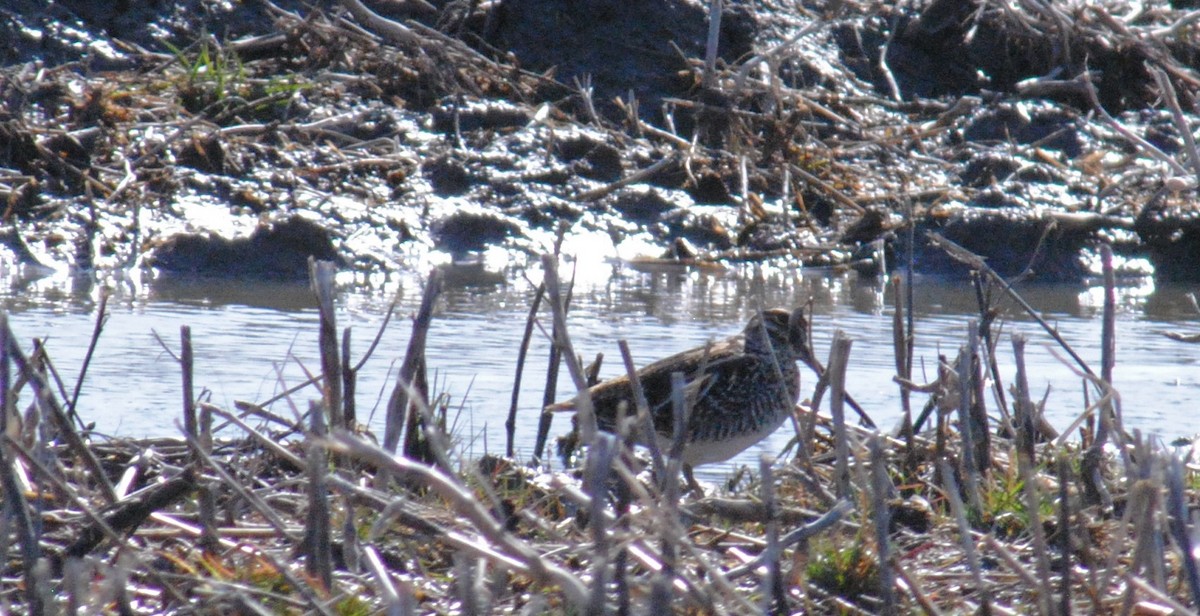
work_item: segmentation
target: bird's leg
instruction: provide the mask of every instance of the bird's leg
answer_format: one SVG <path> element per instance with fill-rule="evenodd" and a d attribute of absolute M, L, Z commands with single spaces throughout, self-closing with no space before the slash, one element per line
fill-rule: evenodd
<path fill-rule="evenodd" d="M 689 490 L 695 494 L 699 498 L 703 498 L 705 493 L 702 487 L 696 479 L 694 478 L 692 466 L 688 464 L 684 464 L 682 467 L 683 474 L 688 486 Z"/>

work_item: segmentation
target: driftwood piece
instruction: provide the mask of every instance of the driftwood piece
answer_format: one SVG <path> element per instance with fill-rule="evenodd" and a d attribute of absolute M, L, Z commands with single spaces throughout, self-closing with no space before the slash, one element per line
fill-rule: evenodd
<path fill-rule="evenodd" d="M 168 507 L 195 491 L 198 485 L 196 475 L 188 469 L 180 474 L 158 485 L 134 494 L 118 503 L 102 515 L 103 522 L 116 533 L 128 533 L 138 528 L 152 514 Z M 98 523 L 93 522 L 82 529 L 77 539 L 64 551 L 67 557 L 82 557 L 93 551 L 103 540 L 107 534 Z"/>

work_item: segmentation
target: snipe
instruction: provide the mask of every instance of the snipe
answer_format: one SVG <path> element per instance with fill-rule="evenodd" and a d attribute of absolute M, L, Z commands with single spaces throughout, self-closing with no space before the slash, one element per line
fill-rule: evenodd
<path fill-rule="evenodd" d="M 800 377 L 796 360 L 807 360 L 807 323 L 801 307 L 791 312 L 783 309 L 766 310 L 752 317 L 741 334 L 659 360 L 643 368 L 637 373 L 645 393 L 661 450 L 668 451 L 672 438 L 671 373 L 682 372 L 691 409 L 685 429 L 685 448 L 681 460 L 686 467 L 724 461 L 736 455 L 771 434 L 791 415 L 799 394 Z M 599 429 L 617 432 L 617 419 L 620 413 L 632 418 L 637 412 L 628 378 L 623 376 L 597 384 L 589 389 Z M 546 410 L 561 411 L 574 409 L 574 400 L 553 404 Z"/>

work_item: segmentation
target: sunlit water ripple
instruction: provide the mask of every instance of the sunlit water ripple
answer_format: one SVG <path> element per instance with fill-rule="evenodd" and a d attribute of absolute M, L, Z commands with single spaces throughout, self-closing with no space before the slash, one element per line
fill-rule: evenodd
<path fill-rule="evenodd" d="M 232 409 L 236 400 L 265 401 L 317 371 L 317 314 L 307 286 L 229 282 L 189 283 L 157 281 L 132 293 L 116 291 L 108 304 L 110 315 L 83 385 L 78 408 L 81 416 L 106 434 L 139 437 L 178 433 L 181 404 L 180 370 L 176 359 L 181 325 L 190 325 L 195 352 L 195 381 L 217 405 Z M 794 305 L 812 299 L 817 353 L 825 353 L 834 331 L 840 328 L 854 341 L 847 388 L 884 430 L 893 428 L 901 413 L 891 345 L 892 297 L 880 284 L 821 272 L 764 274 L 751 269 L 729 274 L 647 273 L 607 265 L 578 280 L 568 327 L 577 351 L 588 361 L 600 352 L 605 354 L 603 376 L 620 373 L 617 340 L 627 340 L 639 364 L 737 332 L 756 306 Z M 466 458 L 505 451 L 504 423 L 511 400 L 516 358 L 534 289 L 526 280 L 502 283 L 453 270 L 428 339 L 428 363 L 436 390 L 447 395 L 458 449 Z M 1162 331 L 1200 332 L 1200 320 L 1185 296 L 1196 288 L 1121 288 L 1118 327 L 1118 361 L 1114 379 L 1121 396 L 1125 425 L 1168 438 L 1190 435 L 1192 410 L 1200 397 L 1199 346 L 1169 340 Z M 421 281 L 410 278 L 383 291 L 347 290 L 339 296 L 338 328 L 352 327 L 355 357 L 364 352 L 375 335 L 393 298 L 398 298 L 399 317 L 384 331 L 380 346 L 358 376 L 358 414 L 381 434 L 384 405 L 411 332 L 408 319 L 420 299 Z M 97 288 L 85 284 L 41 281 L 14 286 L 3 298 L 13 329 L 25 345 L 34 337 L 47 339 L 50 355 L 68 388 L 74 386 L 94 324 Z M 1035 400 L 1049 392 L 1045 412 L 1054 425 L 1065 428 L 1084 408 L 1083 382 L 1058 358 L 1066 356 L 1038 325 L 1008 300 L 1000 302 L 1002 335 L 997 350 L 1003 380 L 1015 374 L 1009 332 L 1020 331 L 1029 337 L 1027 360 Z M 967 284 L 920 281 L 916 282 L 916 381 L 933 381 L 938 353 L 952 357 L 964 341 L 969 321 L 978 317 L 974 293 Z M 1097 371 L 1100 363 L 1100 289 L 1054 286 L 1021 289 L 1023 295 Z M 535 333 L 523 382 L 516 431 L 519 456 L 530 456 L 545 382 L 548 345 L 542 333 Z M 793 431 L 786 427 L 729 463 L 756 465 L 760 453 L 779 454 Z M 289 416 L 317 395 L 309 388 L 270 406 L 275 412 Z M 709 480 L 727 476 L 728 466 L 714 465 L 701 470 Z M 556 419 L 552 437 L 569 430 L 568 417 Z M 810 393 L 816 379 L 806 373 L 804 389 Z M 918 410 L 928 397 L 916 394 L 912 404 Z M 567 391 L 564 370 L 559 391 Z"/>

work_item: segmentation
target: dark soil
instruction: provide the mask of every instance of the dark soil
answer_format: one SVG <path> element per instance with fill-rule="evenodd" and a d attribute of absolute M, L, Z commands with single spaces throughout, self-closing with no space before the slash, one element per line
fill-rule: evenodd
<path fill-rule="evenodd" d="M 1160 280 L 1198 280 L 1194 151 L 1179 126 L 1196 126 L 1195 26 L 1183 8 L 1049 8 L 1041 12 L 974 2 L 935 1 L 913 9 L 886 4 L 845 3 L 828 15 L 823 6 L 726 3 L 712 66 L 706 69 L 707 7 L 684 0 L 642 3 L 511 0 L 488 4 L 444 2 L 375 5 L 373 14 L 347 3 L 39 3 L 16 0 L 0 10 L 0 182 L 8 260 L 82 272 L 141 267 L 176 276 L 303 277 L 308 255 L 367 271 L 423 270 L 434 251 L 469 260 L 488 250 L 508 251 L 516 268 L 565 234 L 565 253 L 580 234 L 608 235 L 615 256 L 636 259 L 620 246 L 631 237 L 657 244 L 669 261 L 680 241 L 691 243 L 689 263 L 771 260 L 816 265 L 855 264 L 867 273 L 910 265 L 926 275 L 961 276 L 967 268 L 926 245 L 926 231 L 938 232 L 988 258 L 1002 274 L 1046 281 L 1079 281 L 1095 273 L 1095 247 L 1116 242 L 1119 255 L 1150 260 Z M 878 254 L 892 258 L 861 268 Z"/>

